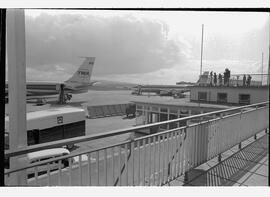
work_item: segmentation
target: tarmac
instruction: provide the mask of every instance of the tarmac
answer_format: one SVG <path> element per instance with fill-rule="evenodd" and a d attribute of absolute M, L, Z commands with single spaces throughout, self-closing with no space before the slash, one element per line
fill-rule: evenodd
<path fill-rule="evenodd" d="M 219 164 L 217 157 L 188 172 L 188 180 L 185 180 L 183 176 L 169 182 L 165 186 L 268 186 L 269 168 L 268 164 L 269 152 L 269 130 L 267 135 L 262 131 L 258 136 L 258 141 L 251 138 L 243 142 L 243 147 L 240 151 L 236 146 L 222 154 L 222 160 Z M 80 107 L 86 109 L 86 105 L 101 105 L 120 104 L 127 103 L 131 101 L 150 102 L 170 102 L 175 104 L 185 102 L 185 100 L 177 99 L 170 97 L 163 97 L 145 94 L 141 96 L 131 95 L 131 91 L 127 90 L 101 91 L 91 91 L 78 95 L 73 95 L 71 102 L 65 105 L 66 106 Z M 135 118 L 127 118 L 124 116 L 114 116 L 110 117 L 93 119 L 86 119 L 86 135 L 96 134 L 119 129 L 127 128 L 135 126 Z M 105 145 L 112 144 L 119 142 L 124 141 L 130 137 L 130 133 L 125 135 L 117 136 L 89 142 L 80 143 L 75 145 L 74 152 L 88 149 L 101 147 Z M 55 100 L 49 100 L 47 105 L 37 106 L 34 104 L 27 104 L 27 112 L 42 110 L 54 107 L 61 107 L 64 105 L 57 105 Z M 8 105 L 5 106 L 6 112 L 8 115 Z"/>
<path fill-rule="evenodd" d="M 161 101 L 166 102 L 177 100 L 180 102 L 181 99 L 176 99 L 167 96 L 161 97 L 154 94 L 144 94 L 139 96 L 131 94 L 132 90 L 90 90 L 86 93 L 80 94 L 73 94 L 71 99 L 68 103 L 63 105 L 57 104 L 57 97 L 51 97 L 47 99 L 47 104 L 38 106 L 34 103 L 27 103 L 26 110 L 28 112 L 44 110 L 51 108 L 64 107 L 70 106 L 71 107 L 77 107 L 82 108 L 86 110 L 88 105 L 94 106 L 97 105 L 106 105 L 121 104 L 128 103 L 132 101 L 153 102 Z M 126 118 L 126 116 L 112 116 L 102 118 L 90 119 L 86 118 L 86 135 L 91 135 L 119 129 L 129 128 L 135 125 L 135 118 Z M 130 134 L 125 134 L 123 135 L 107 138 L 100 140 L 95 140 L 91 142 L 87 142 L 76 144 L 75 148 L 71 151 L 79 151 L 91 148 L 95 148 L 110 144 L 119 142 L 124 141 L 130 137 Z M 5 106 L 5 114 L 8 115 L 8 103 Z"/>

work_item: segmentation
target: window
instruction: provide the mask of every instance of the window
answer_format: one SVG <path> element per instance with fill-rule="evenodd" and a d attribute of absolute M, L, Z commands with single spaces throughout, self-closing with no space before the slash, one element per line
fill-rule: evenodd
<path fill-rule="evenodd" d="M 149 122 L 148 120 L 149 123 L 154 123 L 159 121 L 159 114 L 157 113 L 152 113 L 154 112 L 148 114 L 148 118 Z"/>
<path fill-rule="evenodd" d="M 137 109 L 141 109 L 142 111 L 143 107 L 143 106 L 140 105 L 136 105 Z"/>
<path fill-rule="evenodd" d="M 177 109 L 170 109 L 170 114 L 178 114 Z"/>
<path fill-rule="evenodd" d="M 217 96 L 217 102 L 220 103 L 227 103 L 227 93 L 218 93 Z"/>
<path fill-rule="evenodd" d="M 207 92 L 198 92 L 198 100 L 201 101 L 207 101 Z"/>
<path fill-rule="evenodd" d="M 250 104 L 250 95 L 248 94 L 239 94 L 239 104 Z"/>
<path fill-rule="evenodd" d="M 152 107 L 152 111 L 158 112 L 159 110 L 159 108 L 157 107 Z"/>
<path fill-rule="evenodd" d="M 168 110 L 167 108 L 161 108 L 160 111 L 162 112 L 166 112 L 167 114 Z"/>
<path fill-rule="evenodd" d="M 177 123 L 175 122 L 169 124 L 169 129 L 172 129 L 177 128 Z M 170 114 L 169 117 L 170 120 L 175 119 L 177 119 L 177 115 L 173 114 Z"/>

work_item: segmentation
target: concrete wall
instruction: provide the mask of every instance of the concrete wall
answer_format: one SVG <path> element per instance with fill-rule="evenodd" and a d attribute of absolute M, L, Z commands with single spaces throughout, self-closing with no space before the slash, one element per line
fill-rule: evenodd
<path fill-rule="evenodd" d="M 227 102 L 229 103 L 238 104 L 239 102 L 239 95 L 242 94 L 250 94 L 250 104 L 252 104 L 262 102 L 269 100 L 269 91 L 268 87 L 217 87 L 211 87 L 193 86 L 195 87 L 191 87 L 190 97 L 191 101 L 198 101 L 198 92 L 207 92 L 207 102 L 217 102 L 217 94 L 220 93 L 227 93 Z"/>

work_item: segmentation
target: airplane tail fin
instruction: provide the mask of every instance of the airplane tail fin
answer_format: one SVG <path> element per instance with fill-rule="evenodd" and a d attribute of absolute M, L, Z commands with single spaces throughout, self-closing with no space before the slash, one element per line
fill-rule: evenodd
<path fill-rule="evenodd" d="M 82 64 L 79 68 L 73 75 L 73 76 L 66 81 L 64 82 L 66 83 L 71 84 L 70 83 L 75 85 L 76 84 L 89 84 L 92 73 L 93 68 L 95 60 L 95 57 L 81 57 L 86 59 L 84 61 Z"/>

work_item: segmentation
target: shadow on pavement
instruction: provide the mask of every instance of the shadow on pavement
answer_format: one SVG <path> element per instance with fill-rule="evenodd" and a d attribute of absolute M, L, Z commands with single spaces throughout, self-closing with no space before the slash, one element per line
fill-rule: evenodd
<path fill-rule="evenodd" d="M 184 186 L 228 186 L 239 185 L 239 180 L 243 177 L 263 159 L 269 152 L 268 148 L 269 142 L 269 138 L 268 140 L 269 135 L 267 134 L 262 137 L 256 141 L 248 145 L 239 151 L 233 154 L 229 157 L 215 166 L 207 170 L 195 169 L 191 170 L 187 173 L 188 177 L 188 181 L 184 181 Z"/>

